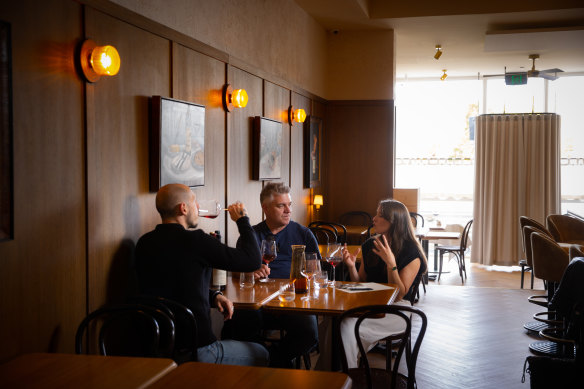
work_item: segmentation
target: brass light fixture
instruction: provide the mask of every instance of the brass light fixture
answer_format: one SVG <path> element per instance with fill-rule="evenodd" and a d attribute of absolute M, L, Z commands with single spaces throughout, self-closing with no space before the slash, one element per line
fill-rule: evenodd
<path fill-rule="evenodd" d="M 290 124 L 293 125 L 294 120 L 295 121 L 299 123 L 303 123 L 304 122 L 306 118 L 306 114 L 304 110 L 305 109 L 297 109 L 295 110 L 293 106 L 290 106 L 288 112 L 288 119 Z"/>
<path fill-rule="evenodd" d="M 448 76 L 446 72 L 447 70 L 448 69 L 443 69 L 443 74 L 440 78 L 441 81 L 444 81 L 447 77 Z"/>
<path fill-rule="evenodd" d="M 436 51 L 434 55 L 434 59 L 438 60 L 441 56 L 443 52 L 441 46 L 442 45 L 436 45 Z"/>
<path fill-rule="evenodd" d="M 222 99 L 224 108 L 227 112 L 231 112 L 235 107 L 239 108 L 243 108 L 247 105 L 248 99 L 248 95 L 246 91 L 242 89 L 233 90 L 229 84 L 226 84 L 223 88 Z"/>
<path fill-rule="evenodd" d="M 97 46 L 95 42 L 88 39 L 83 42 L 80 52 L 80 65 L 84 76 L 87 81 L 92 83 L 98 81 L 101 76 L 111 76 L 116 75 L 119 71 L 121 62 L 119 54 L 115 47 L 109 45 L 101 46 Z"/>

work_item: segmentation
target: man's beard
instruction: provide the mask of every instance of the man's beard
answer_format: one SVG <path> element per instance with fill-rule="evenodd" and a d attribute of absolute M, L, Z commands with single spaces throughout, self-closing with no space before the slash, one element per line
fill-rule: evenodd
<path fill-rule="evenodd" d="M 190 228 L 194 229 L 198 227 L 198 223 L 197 222 L 193 223 L 188 222 L 190 223 L 188 223 L 188 228 Z"/>

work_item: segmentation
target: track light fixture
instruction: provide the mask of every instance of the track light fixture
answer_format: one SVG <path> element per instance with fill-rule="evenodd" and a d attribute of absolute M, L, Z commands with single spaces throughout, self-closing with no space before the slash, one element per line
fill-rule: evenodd
<path fill-rule="evenodd" d="M 448 76 L 446 72 L 447 70 L 448 69 L 443 69 L 443 74 L 440 78 L 441 81 L 444 81 L 447 77 Z"/>
<path fill-rule="evenodd" d="M 438 60 L 441 56 L 443 52 L 442 51 L 441 45 L 436 45 L 436 51 L 434 55 L 434 59 Z"/>

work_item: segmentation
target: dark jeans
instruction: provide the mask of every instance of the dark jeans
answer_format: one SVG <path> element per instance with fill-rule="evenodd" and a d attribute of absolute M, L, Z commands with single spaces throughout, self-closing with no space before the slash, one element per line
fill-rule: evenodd
<path fill-rule="evenodd" d="M 222 338 L 263 343 L 267 340 L 263 336 L 263 330 L 285 330 L 285 335 L 277 344 L 270 348 L 270 365 L 276 367 L 291 367 L 292 360 L 310 351 L 318 342 L 318 332 L 316 316 L 312 315 L 298 315 L 266 313 L 261 310 L 236 310 L 232 320 L 225 322 L 222 333 Z"/>

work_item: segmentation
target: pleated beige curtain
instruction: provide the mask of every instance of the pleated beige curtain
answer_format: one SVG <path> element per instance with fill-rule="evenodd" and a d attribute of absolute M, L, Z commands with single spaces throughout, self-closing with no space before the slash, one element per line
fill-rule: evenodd
<path fill-rule="evenodd" d="M 487 265 L 509 266 L 518 264 L 518 260 L 523 257 L 519 219 L 522 215 L 531 217 L 545 224 L 546 215 L 560 212 L 560 117 L 555 114 L 504 114 L 502 115 L 480 115 L 477 119 L 475 143 L 475 169 L 473 241 L 471 252 L 471 262 Z"/>

